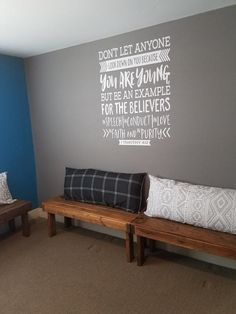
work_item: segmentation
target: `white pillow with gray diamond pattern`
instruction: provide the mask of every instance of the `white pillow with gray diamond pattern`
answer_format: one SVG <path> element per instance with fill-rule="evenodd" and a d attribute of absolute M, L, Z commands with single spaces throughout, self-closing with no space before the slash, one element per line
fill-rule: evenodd
<path fill-rule="evenodd" d="M 158 217 L 189 224 L 205 228 L 236 234 L 236 190 L 230 189 L 193 185 L 172 180 L 158 178 L 151 175 L 149 175 L 150 185 L 147 207 L 145 214 L 151 217 Z"/>
<path fill-rule="evenodd" d="M 12 197 L 7 184 L 7 173 L 5 172 L 1 173 L 0 174 L 0 204 L 9 204 L 14 202 L 15 201 Z"/>

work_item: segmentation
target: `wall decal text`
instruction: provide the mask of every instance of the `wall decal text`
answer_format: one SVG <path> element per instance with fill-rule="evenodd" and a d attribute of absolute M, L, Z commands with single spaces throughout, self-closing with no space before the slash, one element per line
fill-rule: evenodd
<path fill-rule="evenodd" d="M 103 50 L 98 52 L 98 56 L 100 68 L 100 83 L 101 89 L 100 100 L 100 104 L 102 120 L 102 135 L 104 139 L 110 139 L 115 140 L 121 145 L 149 146 L 158 141 L 170 138 L 171 134 L 171 121 L 170 112 L 171 108 L 170 61 L 170 51 L 171 47 L 170 36 L 167 36 L 155 39 Z"/>

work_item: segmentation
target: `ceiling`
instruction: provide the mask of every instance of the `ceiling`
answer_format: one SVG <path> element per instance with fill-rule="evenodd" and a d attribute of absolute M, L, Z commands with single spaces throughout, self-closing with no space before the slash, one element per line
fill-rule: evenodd
<path fill-rule="evenodd" d="M 36 0 L 0 0 L 0 53 L 23 57 L 28 57 L 104 38 L 173 20 L 207 11 L 227 6 L 236 4 L 236 0 L 125 0 Z"/>

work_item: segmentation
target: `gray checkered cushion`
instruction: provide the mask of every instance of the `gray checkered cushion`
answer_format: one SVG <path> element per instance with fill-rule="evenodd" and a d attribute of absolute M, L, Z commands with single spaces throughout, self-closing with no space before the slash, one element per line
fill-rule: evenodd
<path fill-rule="evenodd" d="M 133 174 L 108 172 L 92 169 L 80 169 L 66 168 L 64 191 L 64 199 L 105 205 L 122 209 L 135 213 L 141 210 L 142 202 L 142 190 L 145 173 L 137 173 Z"/>

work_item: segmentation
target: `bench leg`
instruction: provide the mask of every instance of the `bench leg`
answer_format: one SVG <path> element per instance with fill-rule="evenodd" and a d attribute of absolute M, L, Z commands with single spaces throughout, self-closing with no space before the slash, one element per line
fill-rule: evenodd
<path fill-rule="evenodd" d="M 30 228 L 28 216 L 28 213 L 24 213 L 26 214 L 21 215 L 22 225 L 22 232 L 23 236 L 27 237 L 30 236 Z"/>
<path fill-rule="evenodd" d="M 126 252 L 127 262 L 132 262 L 133 258 L 134 260 L 134 256 L 133 239 L 133 234 L 130 232 L 126 232 Z"/>
<path fill-rule="evenodd" d="M 70 217 L 66 217 L 65 215 L 64 220 L 65 229 L 66 228 L 70 228 L 72 225 L 72 219 Z"/>
<path fill-rule="evenodd" d="M 151 253 L 155 252 L 156 247 L 156 243 L 155 240 L 151 239 L 148 239 L 149 245 L 149 249 Z"/>
<path fill-rule="evenodd" d="M 137 236 L 137 264 L 138 266 L 142 266 L 144 262 L 144 250 L 145 242 L 145 238 L 140 236 Z"/>
<path fill-rule="evenodd" d="M 14 218 L 10 220 L 9 221 L 8 223 L 9 229 L 12 233 L 13 232 L 16 230 L 15 223 L 15 219 Z"/>
<path fill-rule="evenodd" d="M 55 215 L 56 214 L 48 213 L 48 233 L 49 237 L 51 237 L 55 235 L 56 233 L 56 228 Z"/>

